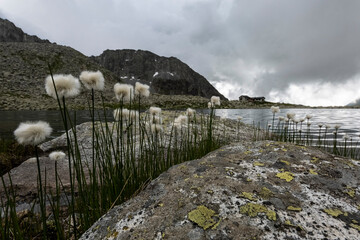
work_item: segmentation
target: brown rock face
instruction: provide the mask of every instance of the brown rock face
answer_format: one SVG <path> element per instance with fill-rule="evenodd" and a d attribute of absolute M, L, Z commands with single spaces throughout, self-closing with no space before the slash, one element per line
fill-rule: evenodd
<path fill-rule="evenodd" d="M 214 95 L 219 96 L 223 99 L 227 99 L 222 95 L 202 76 L 193 70 L 187 65 L 175 57 L 162 57 L 148 51 L 124 49 L 126 50 L 105 50 L 100 56 L 92 57 L 92 59 L 107 69 L 113 72 L 123 80 L 123 81 L 134 84 L 134 82 L 139 81 L 143 82 L 151 86 L 151 92 L 156 93 L 170 95 L 191 95 L 209 98 Z"/>
<path fill-rule="evenodd" d="M 285 143 L 266 141 L 254 142 L 248 141 L 229 145 L 215 151 L 200 159 L 174 166 L 150 183 L 147 188 L 136 197 L 111 210 L 94 224 L 80 239 L 200 239 L 325 239 L 360 239 L 360 215 L 359 211 L 360 193 L 360 163 L 349 159 L 337 157 L 314 148 Z"/>
<path fill-rule="evenodd" d="M 0 18 L 0 42 L 31 42 L 46 43 L 50 43 L 50 41 L 41 39 L 36 36 L 33 35 L 29 35 L 23 32 L 21 28 L 16 27 L 13 23 L 5 19 Z"/>

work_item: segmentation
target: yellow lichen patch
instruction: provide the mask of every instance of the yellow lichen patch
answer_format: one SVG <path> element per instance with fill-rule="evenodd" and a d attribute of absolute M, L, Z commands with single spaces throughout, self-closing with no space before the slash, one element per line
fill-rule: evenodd
<path fill-rule="evenodd" d="M 357 229 L 359 232 L 360 230 L 360 225 L 356 224 L 352 224 L 354 223 L 350 224 L 351 227 Z"/>
<path fill-rule="evenodd" d="M 298 212 L 302 211 L 302 208 L 299 207 L 289 206 L 288 205 L 287 210 L 291 211 L 295 211 Z"/>
<path fill-rule="evenodd" d="M 165 205 L 163 203 L 159 203 L 158 205 L 159 207 L 163 207 Z"/>
<path fill-rule="evenodd" d="M 313 175 L 318 175 L 318 173 L 313 170 L 315 169 L 311 169 L 310 168 L 309 173 Z"/>
<path fill-rule="evenodd" d="M 316 157 L 312 157 L 311 163 L 317 163 L 319 159 L 319 158 Z"/>
<path fill-rule="evenodd" d="M 259 204 L 249 203 L 240 207 L 240 213 L 245 214 L 251 217 L 255 217 L 260 213 L 265 213 L 268 219 L 274 221 L 276 221 L 276 214 L 274 211 L 270 210 L 269 210 L 264 206 Z"/>
<path fill-rule="evenodd" d="M 263 149 L 261 149 L 260 148 L 259 153 L 262 153 L 263 151 Z"/>
<path fill-rule="evenodd" d="M 263 187 L 260 193 L 260 196 L 265 199 L 268 199 L 273 196 L 273 195 L 272 191 L 265 187 Z"/>
<path fill-rule="evenodd" d="M 346 212 L 344 212 L 344 216 L 348 216 L 348 213 Z"/>
<path fill-rule="evenodd" d="M 286 165 L 290 165 L 291 164 L 287 161 L 283 160 L 279 161 L 286 164 Z"/>
<path fill-rule="evenodd" d="M 292 181 L 294 178 L 294 177 L 293 173 L 287 171 L 285 172 L 277 173 L 276 176 L 277 177 L 284 180 L 288 182 Z"/>
<path fill-rule="evenodd" d="M 187 166 L 186 165 L 182 165 L 178 168 L 181 170 L 186 170 L 187 168 Z"/>
<path fill-rule="evenodd" d="M 213 230 L 215 230 L 219 225 L 221 221 L 221 218 L 215 225 L 210 228 Z"/>
<path fill-rule="evenodd" d="M 350 197 L 355 197 L 355 190 L 351 188 L 346 192 Z"/>
<path fill-rule="evenodd" d="M 268 143 L 267 145 L 266 143 L 266 147 L 270 146 L 270 143 Z"/>
<path fill-rule="evenodd" d="M 323 211 L 329 215 L 334 216 L 332 217 L 337 217 L 342 214 L 344 213 L 340 210 L 338 209 L 323 209 Z"/>
<path fill-rule="evenodd" d="M 240 207 L 240 213 L 245 214 L 251 217 L 255 217 L 259 214 L 257 213 L 265 213 L 267 212 L 267 208 L 264 206 L 259 204 L 249 203 Z"/>
<path fill-rule="evenodd" d="M 211 194 L 215 193 L 211 190 L 208 190 L 207 193 Z"/>
<path fill-rule="evenodd" d="M 253 165 L 256 166 L 264 166 L 264 164 L 259 162 L 254 162 Z"/>
<path fill-rule="evenodd" d="M 287 220 L 283 223 L 288 226 L 295 227 L 295 225 L 294 225 L 289 221 L 291 220 Z"/>
<path fill-rule="evenodd" d="M 300 146 L 301 149 L 305 150 L 308 149 L 304 146 Z"/>
<path fill-rule="evenodd" d="M 200 205 L 194 210 L 188 213 L 188 216 L 189 220 L 195 223 L 201 227 L 205 230 L 215 225 L 216 225 L 216 221 L 212 218 L 215 216 L 215 212 L 212 210 L 203 205 Z"/>
<path fill-rule="evenodd" d="M 356 224 L 358 223 L 358 221 L 354 220 L 351 221 Z"/>
<path fill-rule="evenodd" d="M 249 178 L 247 178 L 246 180 L 247 182 L 251 182 L 253 181 Z"/>
<path fill-rule="evenodd" d="M 194 174 L 193 177 L 196 178 L 203 178 L 203 176 L 196 174 Z"/>
<path fill-rule="evenodd" d="M 239 196 L 245 198 L 251 201 L 256 201 L 257 199 L 253 197 L 254 194 L 247 192 L 241 192 L 243 193 Z"/>
<path fill-rule="evenodd" d="M 358 210 L 360 210 L 360 205 L 357 206 Z"/>
<path fill-rule="evenodd" d="M 277 217 L 276 216 L 276 212 L 272 210 L 268 210 L 266 214 L 266 215 L 269 220 L 276 221 Z"/>
<path fill-rule="evenodd" d="M 190 178 L 187 178 L 183 181 L 187 182 L 186 181 L 190 180 Z"/>
<path fill-rule="evenodd" d="M 284 152 L 287 152 L 287 149 L 286 148 L 282 148 L 280 149 Z"/>
<path fill-rule="evenodd" d="M 248 150 L 243 153 L 246 155 L 251 154 L 253 152 Z"/>

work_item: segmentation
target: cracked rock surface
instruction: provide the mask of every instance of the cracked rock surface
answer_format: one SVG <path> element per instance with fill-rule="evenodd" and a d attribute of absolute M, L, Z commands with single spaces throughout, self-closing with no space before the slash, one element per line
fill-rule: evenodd
<path fill-rule="evenodd" d="M 311 147 L 305 147 L 287 143 L 264 141 L 255 142 L 247 141 L 225 146 L 199 159 L 174 166 L 154 180 L 137 196 L 111 210 L 97 221 L 80 239 L 355 239 L 360 239 L 360 162 L 332 155 Z"/>

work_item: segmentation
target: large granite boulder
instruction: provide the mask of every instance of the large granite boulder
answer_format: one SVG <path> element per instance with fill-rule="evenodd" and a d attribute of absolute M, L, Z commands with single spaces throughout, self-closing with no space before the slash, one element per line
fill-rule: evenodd
<path fill-rule="evenodd" d="M 268 141 L 251 142 L 247 141 L 229 145 L 211 153 L 203 158 L 178 165 L 173 167 L 153 181 L 139 195 L 119 206 L 115 207 L 102 217 L 80 238 L 82 239 L 251 239 L 360 239 L 360 162 L 332 155 L 315 148 L 299 146 L 293 144 Z"/>

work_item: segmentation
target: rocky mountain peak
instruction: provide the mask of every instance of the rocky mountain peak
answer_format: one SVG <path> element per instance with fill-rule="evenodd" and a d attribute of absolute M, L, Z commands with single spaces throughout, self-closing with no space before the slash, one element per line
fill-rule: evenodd
<path fill-rule="evenodd" d="M 105 68 L 113 72 L 125 82 L 132 84 L 136 81 L 140 81 L 151 86 L 152 91 L 155 93 L 170 95 L 191 95 L 209 98 L 214 95 L 220 96 L 223 99 L 227 99 L 222 95 L 202 76 L 180 60 L 174 57 L 167 57 L 159 56 L 149 51 L 124 49 L 125 50 L 106 50 L 99 56 L 95 57 L 91 57 L 94 61 L 101 65 Z"/>
<path fill-rule="evenodd" d="M 9 20 L 0 18 L 0 42 L 29 42 L 46 43 L 50 43 L 50 41 L 41 39 L 36 36 L 33 35 L 29 35 L 23 32 L 21 28 L 15 26 L 15 24 L 10 21 Z"/>

